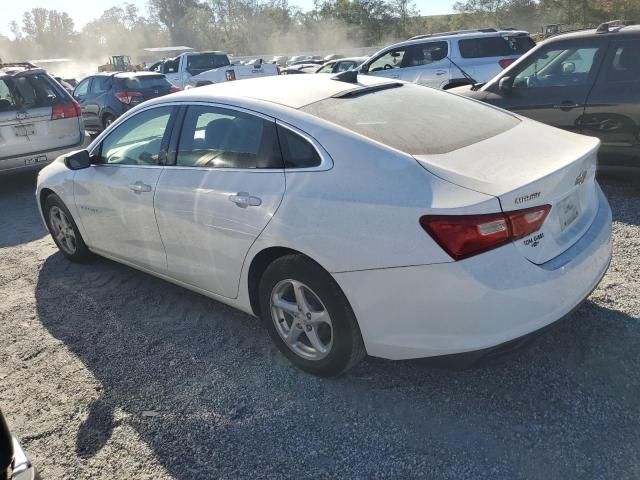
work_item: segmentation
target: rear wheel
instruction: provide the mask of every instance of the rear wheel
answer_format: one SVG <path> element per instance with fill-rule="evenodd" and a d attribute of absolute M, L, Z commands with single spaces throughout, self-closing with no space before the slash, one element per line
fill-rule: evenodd
<path fill-rule="evenodd" d="M 356 318 L 344 294 L 330 274 L 317 264 L 303 255 L 296 254 L 282 257 L 274 261 L 266 270 L 260 282 L 260 306 L 262 319 L 273 340 L 282 353 L 293 363 L 306 372 L 321 376 L 339 375 L 355 365 L 364 358 L 366 352 Z"/>
<path fill-rule="evenodd" d="M 60 198 L 54 194 L 50 194 L 46 199 L 44 209 L 44 214 L 49 230 L 54 241 L 64 256 L 72 261 L 82 263 L 90 259 L 93 255 L 87 247 L 69 211 Z"/>

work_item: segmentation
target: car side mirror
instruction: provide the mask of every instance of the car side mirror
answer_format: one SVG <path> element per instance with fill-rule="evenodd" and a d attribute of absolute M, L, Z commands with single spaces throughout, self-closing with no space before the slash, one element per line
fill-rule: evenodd
<path fill-rule="evenodd" d="M 369 70 L 369 66 L 367 64 L 363 64 L 360 68 L 360 72 L 364 74 L 368 73 Z"/>
<path fill-rule="evenodd" d="M 501 78 L 498 85 L 500 90 L 504 93 L 508 94 L 512 93 L 513 85 L 513 78 L 508 76 Z"/>
<path fill-rule="evenodd" d="M 79 170 L 87 168 L 91 165 L 91 156 L 87 150 L 82 150 L 75 152 L 68 155 L 64 158 L 64 162 L 67 167 L 72 170 Z"/>

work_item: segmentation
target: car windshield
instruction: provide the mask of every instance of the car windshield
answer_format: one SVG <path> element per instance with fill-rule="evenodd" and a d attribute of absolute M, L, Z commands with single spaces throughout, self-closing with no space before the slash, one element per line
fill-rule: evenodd
<path fill-rule="evenodd" d="M 126 78 L 121 79 L 124 84 L 124 87 L 128 89 L 145 89 L 162 88 L 170 86 L 170 84 L 166 79 L 165 75 L 147 75 L 143 76 Z"/>
<path fill-rule="evenodd" d="M 400 88 L 392 88 L 377 90 L 361 95 L 354 95 L 342 98 L 330 98 L 302 107 L 303 111 L 337 124 L 372 139 L 413 155 L 446 153 L 476 143 L 504 132 L 520 123 L 516 117 L 496 109 L 452 94 L 414 85 L 403 84 Z"/>
<path fill-rule="evenodd" d="M 216 54 L 212 53 L 210 54 L 205 54 L 189 55 L 187 58 L 187 66 L 186 70 L 192 75 L 197 75 L 209 70 L 231 65 L 226 54 Z"/>

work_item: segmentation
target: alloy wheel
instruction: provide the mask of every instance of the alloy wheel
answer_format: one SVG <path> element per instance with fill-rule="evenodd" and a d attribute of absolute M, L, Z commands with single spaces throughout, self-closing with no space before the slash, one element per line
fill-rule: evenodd
<path fill-rule="evenodd" d="M 271 296 L 271 314 L 276 330 L 286 345 L 299 356 L 308 360 L 321 360 L 329 354 L 333 345 L 333 327 L 330 315 L 318 295 L 302 282 L 291 279 L 281 280 L 273 289 Z"/>
<path fill-rule="evenodd" d="M 52 232 L 60 247 L 68 254 L 72 255 L 76 252 L 77 246 L 75 233 L 72 225 L 64 211 L 57 206 L 52 206 L 49 212 L 49 221 Z"/>

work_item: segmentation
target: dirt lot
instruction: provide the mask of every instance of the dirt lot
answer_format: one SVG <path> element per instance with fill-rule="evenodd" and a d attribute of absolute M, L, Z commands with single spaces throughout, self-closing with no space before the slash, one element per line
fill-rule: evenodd
<path fill-rule="evenodd" d="M 256 320 L 220 304 L 106 259 L 82 267 L 65 261 L 41 226 L 33 197 L 35 175 L 0 179 L 0 405 L 46 479 L 179 478 L 480 478 L 505 479 L 640 478 L 640 187 L 611 180 L 604 185 L 614 211 L 615 259 L 602 284 L 572 316 L 515 358 L 463 371 L 437 370 L 423 361 L 395 362 L 369 358 L 343 379 L 321 380 L 301 373 L 284 361 Z"/>

